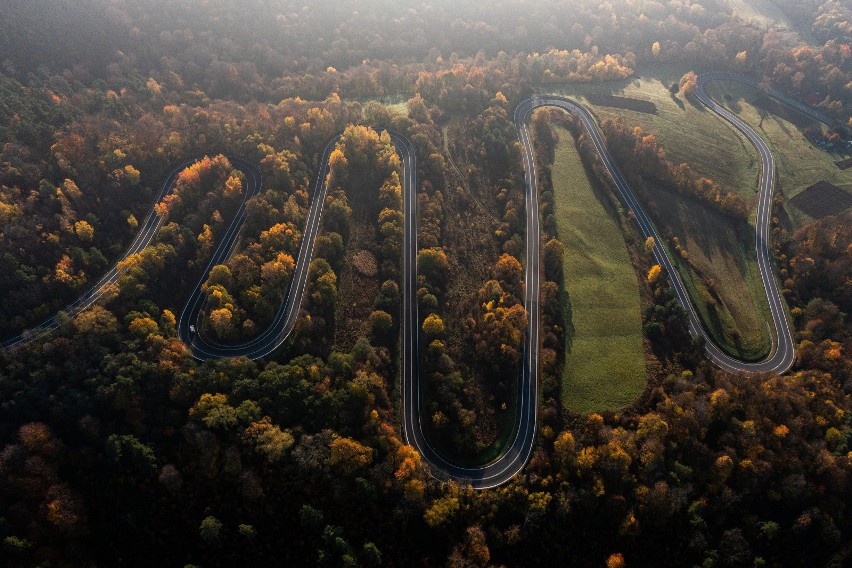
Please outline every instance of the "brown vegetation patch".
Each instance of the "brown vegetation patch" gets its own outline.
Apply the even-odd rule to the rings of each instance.
[[[592,105],[626,109],[647,114],[657,114],[657,108],[654,102],[639,99],[602,94],[590,94],[585,97]]]
[[[360,335],[364,323],[370,315],[375,299],[378,294],[380,283],[375,277],[377,273],[375,256],[364,247],[377,247],[375,240],[375,228],[369,224],[355,222],[353,218],[347,250],[358,250],[359,252],[351,256],[344,256],[338,275],[338,299],[335,309],[335,330],[334,345],[336,350],[347,353],[354,345]],[[358,258],[372,258],[374,272],[372,276],[366,276],[359,267]]]
[[[812,185],[791,199],[791,203],[806,214],[814,218],[819,218],[842,213],[852,206],[852,196],[841,188],[823,180]]]
[[[444,316],[448,324],[446,332],[447,349],[462,375],[468,379],[465,387],[471,394],[470,400],[475,402],[474,410],[477,416],[476,439],[482,448],[498,444],[500,432],[508,426],[499,422],[508,415],[499,409],[493,390],[493,386],[472,359],[469,332],[463,324],[467,315],[474,312],[477,291],[490,276],[490,270],[499,254],[492,236],[496,228],[492,217],[481,215],[471,193],[447,191],[446,215],[448,220],[444,228],[444,239],[448,244],[447,256],[450,262],[450,280],[445,299]],[[481,191],[487,187],[483,182],[474,184],[475,191]]]
[[[663,235],[675,255],[674,261],[707,329],[716,342],[741,358],[757,359],[764,356],[769,347],[769,338],[766,334],[764,320],[766,309],[756,272],[757,266],[750,256],[753,246],[748,225],[743,221],[726,216],[711,206],[692,197],[678,195],[658,184],[653,190],[648,207],[652,219],[665,220]]]
[[[360,275],[370,278],[374,278],[378,272],[378,267],[376,258],[370,251],[361,249],[352,258],[352,265]]]

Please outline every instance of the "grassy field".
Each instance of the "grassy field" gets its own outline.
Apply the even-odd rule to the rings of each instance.
[[[758,155],[745,137],[699,103],[693,103],[671,95],[668,89],[672,83],[676,83],[688,69],[683,66],[656,66],[653,71],[632,79],[595,84],[568,85],[556,90],[587,104],[601,121],[621,117],[630,125],[641,127],[644,132],[655,135],[671,160],[676,163],[686,162],[697,172],[750,199],[756,196],[759,167]],[[585,97],[591,94],[605,94],[635,98],[652,102],[657,106],[657,114],[651,114],[590,104]],[[549,84],[544,90],[554,91]]]
[[[552,173],[559,238],[565,244],[564,263],[564,280],[570,303],[571,322],[565,328],[575,330],[567,342],[562,397],[565,406],[575,412],[585,413],[621,407],[635,399],[643,390],[646,382],[639,284],[627,250],[617,216],[610,203],[589,181],[570,133],[566,129],[556,128],[560,140],[556,148]]]
[[[768,354],[771,339],[766,323],[771,321],[767,301],[760,279],[754,251],[753,227],[725,216],[698,200],[682,196],[658,187],[654,191],[658,210],[653,215],[658,226],[664,220],[665,224],[679,240],[682,248],[686,250],[689,263],[672,251],[671,257],[674,261],[691,297],[700,300],[695,303],[708,330],[718,345],[727,347],[728,351],[744,359],[756,359]]]
[[[708,85],[706,92],[725,105],[756,130],[769,145],[776,159],[778,179],[787,203],[785,209],[794,228],[814,220],[801,210],[789,204],[789,200],[814,183],[824,180],[852,193],[852,172],[840,170],[834,162],[843,159],[846,155],[830,154],[808,141],[798,126],[785,119],[762,110],[754,104],[761,92],[752,87],[729,81],[716,81]]]
[[[766,325],[768,309],[754,258],[753,224],[737,225],[695,200],[668,192],[657,200],[661,208],[654,216],[659,227],[669,227],[680,239],[692,262],[681,262],[679,269],[706,326],[724,349],[747,358],[757,358],[769,351],[770,337]],[[667,88],[688,69],[672,66],[658,66],[635,79],[602,85],[582,85],[563,91],[580,99],[591,93],[602,93],[648,100],[657,105],[656,115],[609,107],[589,105],[600,119],[623,117],[627,122],[655,135],[672,161],[688,163],[698,174],[712,179],[756,204],[759,163],[756,151],[741,134],[723,120],[701,106],[671,95]],[[825,179],[842,187],[848,187],[850,177],[835,166],[831,157],[809,143],[795,126],[779,118],[768,117],[758,131],[772,144],[777,159],[780,181],[788,199],[818,179]],[[727,91],[730,96],[730,105],[757,128],[761,115],[747,100],[756,96],[755,90],[730,82],[722,89],[711,84],[708,92],[722,102]],[[811,220],[802,212],[789,205],[790,226],[795,226]]]

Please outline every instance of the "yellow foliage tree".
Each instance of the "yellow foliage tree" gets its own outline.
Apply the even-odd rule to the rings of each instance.
[[[435,336],[441,334],[446,329],[442,320],[437,314],[432,313],[424,319],[422,327],[424,333],[430,336]]]
[[[399,464],[395,473],[396,480],[404,481],[414,476],[421,461],[421,455],[411,446],[405,445],[400,447],[397,451],[396,459]]]
[[[274,252],[291,251],[295,250],[300,241],[301,235],[299,231],[294,224],[288,222],[274,225],[261,233],[259,241],[261,245],[265,250]]]
[[[519,261],[514,256],[504,253],[498,261],[495,267],[495,276],[505,290],[509,290],[513,292],[519,292],[518,288],[521,281],[522,267]]]
[[[614,553],[609,556],[606,562],[606,568],[625,568],[626,564],[623,555],[620,553]]]
[[[227,337],[233,330],[233,315],[230,309],[225,308],[221,308],[211,311],[209,318],[210,325],[218,337]]]
[[[345,182],[348,165],[348,161],[341,148],[339,146],[330,153],[328,164],[329,164],[329,172],[327,182],[331,187],[336,187]]]
[[[275,259],[262,265],[261,270],[261,274],[264,285],[279,290],[283,290],[284,286],[288,283],[293,272],[295,265],[293,258],[288,254],[282,252],[277,255]]]
[[[330,453],[329,464],[338,469],[345,475],[350,475],[359,469],[368,465],[372,462],[373,456],[373,452],[372,448],[365,446],[350,438],[344,437],[338,437],[333,440],[330,445]]]
[[[564,467],[566,467],[572,464],[576,456],[576,446],[575,439],[572,433],[568,431],[562,431],[554,442],[554,454]]]
[[[697,76],[695,72],[689,71],[683,75],[679,83],[680,87],[680,92],[684,94],[685,96],[692,95],[695,91],[697,87]]]
[[[267,462],[272,463],[279,460],[289,448],[293,445],[295,440],[289,431],[282,431],[279,426],[273,424],[270,417],[264,416],[261,420],[251,423],[245,430],[242,436],[243,441],[254,448],[255,450],[266,458]]]
[[[228,178],[225,183],[223,195],[227,198],[235,198],[241,195],[243,190],[243,184],[241,179],[236,175],[231,174]]]
[[[95,305],[81,313],[73,320],[73,327],[77,333],[108,334],[114,334],[117,329],[117,318],[108,310],[99,305]]]
[[[85,220],[81,220],[74,224],[74,231],[77,236],[83,241],[88,243],[92,241],[94,234],[94,230],[92,226]]]
[[[658,279],[661,272],[661,268],[660,265],[654,264],[648,272],[647,277],[647,281],[650,283],[654,283]]]
[[[65,179],[62,185],[62,191],[69,199],[74,200],[78,199],[82,196],[82,192],[74,181],[70,179]]]
[[[425,522],[432,528],[446,524],[460,509],[460,504],[458,498],[449,496],[435,500],[425,513],[424,518]]]
[[[137,337],[144,338],[151,334],[155,334],[159,332],[159,327],[156,321],[148,317],[140,317],[135,319],[129,324],[128,328],[131,333]]]
[[[140,182],[141,176],[140,171],[133,166],[128,164],[123,169],[124,173],[124,177],[128,182],[132,186],[137,186]]]
[[[57,281],[72,286],[77,286],[83,283],[86,279],[84,271],[76,271],[73,265],[73,260],[68,255],[64,255],[57,264],[54,271],[54,276]]]

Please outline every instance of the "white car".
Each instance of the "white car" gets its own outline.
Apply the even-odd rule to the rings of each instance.
[[[195,327],[194,325],[190,325],[189,328],[190,333],[195,333]]]

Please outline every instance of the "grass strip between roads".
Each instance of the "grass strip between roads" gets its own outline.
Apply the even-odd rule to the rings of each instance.
[[[558,235],[565,247],[563,266],[565,287],[567,292],[565,311],[568,321],[566,328],[566,357],[562,385],[562,402],[573,412],[585,413],[617,408],[628,404],[643,391],[646,379],[639,284],[625,244],[617,213],[609,200],[589,180],[569,131],[558,127],[554,130],[559,137],[552,172]]]
[[[771,339],[767,325],[771,317],[754,255],[754,240],[752,226],[722,214],[700,201],[659,187],[654,187],[654,199],[659,208],[654,220],[657,224],[664,223],[678,239],[689,260],[684,259],[670,247],[670,257],[675,264],[706,328],[715,342],[737,357],[746,360],[756,360],[769,354]]]
[[[656,200],[660,209],[657,213],[648,211],[657,227],[668,227],[677,235],[692,261],[692,266],[673,254],[688,291],[706,327],[719,346],[733,355],[751,360],[757,359],[769,352],[771,341],[765,322],[769,320],[769,312],[754,258],[753,217],[748,225],[736,226],[734,221],[718,214],[696,200],[666,190],[658,190]],[[587,94],[600,92],[651,101],[657,106],[656,115],[615,108],[591,105],[595,114],[603,120],[623,117],[628,124],[640,126],[645,133],[654,134],[672,161],[689,163],[693,170],[752,200],[756,199],[759,164],[755,150],[742,135],[700,104],[671,94],[668,89],[687,69],[675,66],[661,65],[647,69],[638,78],[598,85],[585,85],[569,90],[582,99]],[[711,85],[708,93],[722,102],[722,92]],[[784,159],[779,159],[779,168],[783,177]]]

